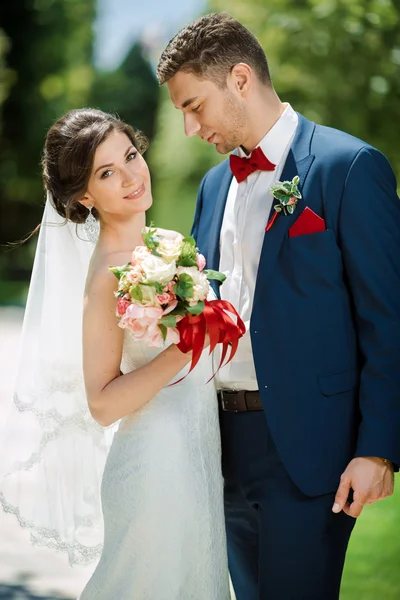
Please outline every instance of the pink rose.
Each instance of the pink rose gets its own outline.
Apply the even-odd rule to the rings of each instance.
[[[196,262],[199,270],[202,271],[206,265],[206,261],[205,257],[201,254],[197,254],[196,258]]]
[[[138,264],[134,266],[133,266],[126,275],[127,282],[128,281],[133,285],[135,285],[141,281],[142,277],[142,273],[139,265]]]
[[[140,306],[135,304],[131,304],[128,308],[126,312],[126,316],[133,319],[143,319],[149,323],[158,321],[161,317],[163,313],[162,307],[146,306]]]
[[[169,327],[168,326],[167,331],[166,341],[171,343],[178,344],[180,341],[180,334],[178,329],[176,328]]]
[[[296,204],[297,200],[297,198],[295,197],[291,197],[287,204],[287,206],[289,206],[295,204]]]
[[[156,297],[158,302],[162,305],[168,304],[169,303],[171,299],[171,294],[169,293],[165,293],[165,292],[162,294],[158,294]]]
[[[175,296],[169,304],[165,309],[163,312],[163,316],[164,315],[168,314],[174,310],[178,303],[178,301]]]
[[[164,292],[167,291],[174,293],[174,288],[176,284],[176,282],[174,281],[170,281],[166,287],[165,289],[164,287]]]
[[[135,339],[140,340],[144,338],[146,333],[148,329],[148,327],[147,322],[146,324],[144,320],[135,319],[131,319],[129,324],[129,328],[130,330],[133,334],[135,338]]]
[[[143,338],[143,342],[149,347],[153,347],[157,348],[162,347],[164,340],[160,329],[157,324],[152,323],[147,329],[145,336]]]
[[[117,316],[121,316],[124,315],[127,309],[130,305],[131,303],[123,297],[119,297],[117,302],[116,313],[117,311]]]

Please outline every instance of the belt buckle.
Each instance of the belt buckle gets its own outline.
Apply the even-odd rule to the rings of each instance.
[[[223,409],[227,412],[240,412],[238,401],[240,391],[232,390],[220,390],[221,398]],[[229,408],[232,404],[238,408]],[[228,396],[233,396],[228,403]]]

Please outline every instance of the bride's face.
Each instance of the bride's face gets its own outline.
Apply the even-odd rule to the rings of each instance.
[[[118,131],[113,131],[101,145],[96,150],[91,174],[86,194],[82,203],[86,205],[90,204],[95,207],[103,218],[108,215],[114,218],[125,218],[134,214],[145,212],[152,204],[150,173],[143,157],[136,149],[126,134]]]

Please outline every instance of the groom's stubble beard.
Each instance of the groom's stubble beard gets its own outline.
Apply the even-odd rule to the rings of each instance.
[[[231,152],[243,144],[245,135],[246,127],[248,122],[247,107],[242,103],[228,90],[227,90],[224,104],[223,117],[220,122],[221,126],[221,135],[222,141],[215,144],[215,146],[218,153],[222,154],[226,154]]]

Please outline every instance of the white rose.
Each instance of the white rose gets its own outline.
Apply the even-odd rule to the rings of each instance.
[[[156,297],[157,293],[153,286],[143,285],[139,285],[142,292],[142,301],[137,304],[147,307],[153,306],[158,308],[159,304]]]
[[[190,306],[194,306],[200,301],[204,301],[207,297],[210,287],[209,282],[204,272],[199,271],[197,267],[193,266],[191,267],[178,267],[177,272],[178,276],[183,273],[187,274],[192,278],[194,283],[193,292],[193,297],[188,300]]]
[[[176,272],[176,266],[175,259],[168,263],[167,263],[162,259],[149,253],[149,256],[145,258],[141,264],[141,267],[145,275],[145,281],[153,281],[165,285],[171,281]]]
[[[182,246],[182,236],[179,236],[172,240],[164,238],[161,240],[157,248],[157,252],[162,256],[165,261],[169,263],[174,260],[176,261],[180,255]]]

